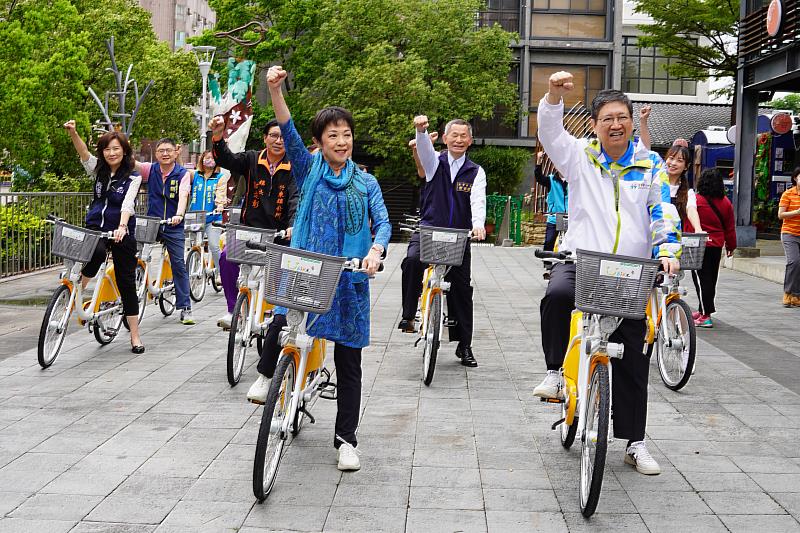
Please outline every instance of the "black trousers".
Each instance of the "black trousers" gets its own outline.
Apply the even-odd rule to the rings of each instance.
[[[362,381],[362,349],[334,344],[334,360],[337,378],[337,413],[335,427],[334,447],[338,449],[343,441],[357,447],[357,432],[359,419]],[[273,377],[282,348],[279,343],[279,334],[282,328],[287,324],[285,315],[276,315],[266,333],[263,348],[258,366],[258,372],[270,378]]]
[[[447,294],[448,318],[456,321],[456,325],[449,329],[449,338],[451,342],[456,341],[462,346],[470,346],[472,342],[473,326],[473,289],[470,284],[471,274],[471,249],[467,245],[462,264],[457,267],[452,267],[444,279],[452,284]],[[419,298],[422,292],[422,283],[424,272],[428,265],[420,261],[420,248],[419,235],[415,234],[409,243],[406,257],[402,263],[402,315],[404,319],[412,321],[415,317]]]
[[[638,441],[644,439],[647,415],[647,392],[649,369],[649,359],[643,352],[646,325],[645,320],[626,320],[622,321],[615,333],[611,335],[610,341],[623,344],[624,348],[623,359],[612,359],[612,397],[614,434],[616,438]],[[540,303],[542,335],[542,343],[548,370],[557,370],[562,366],[569,340],[571,311],[575,308],[575,265],[556,264],[553,268],[545,296]]]
[[[81,272],[84,277],[91,278],[97,275],[100,266],[105,259],[109,248],[112,256],[115,272],[116,283],[121,296],[124,316],[134,316],[139,314],[139,308],[136,287],[135,274],[137,263],[136,253],[137,253],[136,241],[131,235],[127,235],[118,243],[104,238],[99,241],[90,261],[85,264]]]
[[[714,303],[722,253],[722,247],[711,247],[707,246],[705,250],[702,267],[697,271],[692,271],[692,277],[697,293],[700,307],[699,309],[702,314],[708,316],[715,312],[715,307]]]
[[[543,247],[544,251],[553,251],[554,247],[557,237],[558,233],[556,230],[556,225],[551,223],[547,223],[546,228],[545,239]]]

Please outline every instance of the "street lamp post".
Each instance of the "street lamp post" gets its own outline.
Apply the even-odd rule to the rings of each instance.
[[[200,148],[202,154],[206,149],[207,112],[207,78],[214,58],[216,47],[212,46],[194,46],[193,51],[198,62],[198,65],[201,73],[202,79],[201,122],[200,135]]]

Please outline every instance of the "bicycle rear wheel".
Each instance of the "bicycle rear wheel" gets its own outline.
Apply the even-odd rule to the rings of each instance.
[[[189,280],[190,296],[193,301],[198,302],[202,301],[206,290],[206,278],[202,258],[199,249],[194,248],[190,251],[186,261],[186,267],[188,274]]]
[[[135,278],[139,309],[138,320],[139,324],[141,324],[145,313],[145,309],[148,298],[148,293],[146,273],[145,268],[141,261],[137,265],[135,273],[136,278]]]
[[[288,435],[282,434],[280,429],[285,418],[291,415],[289,411],[296,373],[294,358],[289,355],[285,356],[282,354],[271,382],[270,387],[264,407],[256,447],[253,474],[253,492],[259,503],[263,502],[273,488],[282,454]]]
[[[176,298],[172,281],[171,279],[164,282],[164,291],[158,297],[158,301],[160,310],[165,317],[170,316],[175,311],[176,305]]]
[[[122,326],[123,316],[121,306],[117,301],[104,301],[99,304],[98,312],[108,310],[117,307],[116,311],[97,318],[92,327],[95,338],[99,344],[106,345],[113,341]]]
[[[676,299],[668,304],[663,319],[667,335],[659,335],[656,345],[656,353],[659,372],[666,387],[675,391],[682,389],[689,381],[695,364],[696,338],[696,330],[689,306],[682,299]]]
[[[218,273],[218,268],[214,267],[211,272],[210,276],[210,280],[213,290],[218,293],[222,291],[223,289],[221,282],[217,277]]]
[[[437,355],[440,342],[442,310],[442,292],[435,292],[431,298],[425,332],[426,336],[423,343],[423,382],[427,387],[431,384],[434,375]]]
[[[241,292],[238,297],[232,314],[227,351],[227,378],[230,385],[233,386],[237,385],[242,375],[249,339],[244,338],[249,309],[249,299],[247,293]]]
[[[585,403],[584,413],[586,424],[581,441],[580,498],[580,506],[583,516],[588,518],[595,512],[599,499],[602,486],[606,458],[610,412],[610,398],[608,366],[604,363],[597,363],[592,373],[588,394]]]
[[[571,425],[567,425],[566,420],[567,411],[569,406],[570,398],[567,396],[561,406],[563,421],[560,426],[560,438],[562,446],[566,449],[570,448],[574,442],[578,425],[578,417],[576,412]],[[565,393],[566,395],[566,388],[564,388]]]
[[[66,335],[69,320],[66,320],[63,327],[59,326],[65,315],[69,315],[70,287],[61,284],[55,291],[45,312],[39,334],[37,354],[39,364],[43,368],[47,368],[52,365],[59,353]]]

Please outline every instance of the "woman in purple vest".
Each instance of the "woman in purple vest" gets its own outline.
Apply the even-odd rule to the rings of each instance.
[[[92,155],[84,142],[77,133],[75,121],[71,120],[64,124],[88,175],[94,177],[93,198],[86,216],[85,226],[90,229],[105,231],[114,231],[114,241],[100,240],[90,261],[84,265],[82,272],[82,284],[84,288],[97,273],[110,247],[113,260],[116,281],[122,300],[123,310],[130,328],[132,352],[139,355],[145,351],[139,334],[138,319],[139,308],[135,282],[136,256],[137,249],[134,237],[135,223],[134,209],[136,197],[141,183],[141,177],[135,172],[131,146],[124,134],[117,132],[104,133],[97,142],[96,156]]]

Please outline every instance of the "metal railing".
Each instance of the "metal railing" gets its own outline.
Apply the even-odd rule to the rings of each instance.
[[[0,196],[0,278],[47,268],[61,264],[61,259],[51,255],[52,237],[52,226],[45,222],[46,215],[52,214],[65,219],[68,223],[83,226],[87,209],[92,199],[92,193],[72,192],[2,192]],[[137,201],[136,213],[143,213],[146,208],[146,193],[140,192]]]

